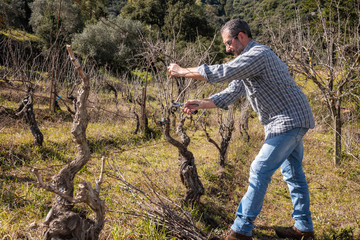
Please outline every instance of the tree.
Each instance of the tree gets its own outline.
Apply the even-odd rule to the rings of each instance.
[[[162,127],[164,138],[177,149],[179,153],[180,169],[179,171],[181,180],[186,189],[184,201],[187,203],[196,203],[204,193],[204,189],[197,172],[194,155],[188,148],[190,143],[190,139],[186,132],[185,122],[187,117],[180,115],[176,132],[181,140],[172,137],[172,121],[175,117],[176,108],[172,107],[172,102],[183,102],[189,95],[195,85],[191,79],[171,79],[167,74],[167,68],[170,62],[177,62],[183,65],[193,65],[198,64],[205,60],[211,61],[210,51],[211,46],[205,45],[199,39],[199,43],[188,43],[184,49],[177,49],[177,40],[176,36],[172,41],[165,41],[161,38],[154,39],[150,37],[141,40],[144,44],[143,51],[138,55],[144,60],[141,65],[136,68],[145,72],[144,78],[151,75],[151,81],[148,81],[148,89],[153,88],[153,93],[158,96],[155,112],[160,112],[162,119],[155,122]],[[142,103],[144,103],[146,94],[143,94],[142,97]],[[144,83],[143,93],[147,90]],[[145,104],[149,108],[150,104]]]
[[[34,0],[30,5],[32,12],[30,19],[30,23],[35,33],[42,41],[45,47],[48,48],[52,45],[57,41],[64,41],[69,43],[72,35],[81,31],[84,25],[81,20],[80,9],[77,4],[70,0]]]
[[[12,31],[6,14],[5,16],[5,20],[9,33],[9,37],[3,39],[0,44],[0,52],[4,53],[1,60],[4,67],[6,69],[3,78],[10,86],[14,86],[16,82],[20,82],[27,95],[23,98],[19,107],[15,114],[14,118],[23,116],[28,124],[35,140],[35,144],[42,147],[43,141],[43,135],[38,126],[33,109],[33,97],[35,88],[35,84],[31,81],[33,76],[34,65],[37,66],[36,62],[29,63],[33,59],[37,59],[38,56],[34,56],[32,50],[32,46],[30,42],[26,43],[15,41],[13,41]],[[7,79],[11,77],[11,80]]]
[[[121,13],[124,17],[127,17],[133,20],[141,21],[145,24],[149,25],[156,26],[159,31],[164,25],[164,20],[166,15],[167,5],[167,0],[137,0],[133,1],[129,1],[127,5],[124,6]]]
[[[163,30],[166,36],[172,36],[174,32],[177,34],[179,34],[180,40],[195,41],[198,36],[213,36],[214,30],[210,25],[203,10],[200,6],[196,5],[194,0],[173,0],[168,2],[167,14],[165,18],[165,24]]]
[[[1,27],[1,18],[3,22],[4,20],[2,16],[8,15],[8,25],[12,27],[17,28],[24,29],[28,31],[32,31],[29,25],[29,20],[31,12],[30,8],[29,7],[29,3],[33,1],[31,0],[2,0],[0,3],[0,10],[2,13],[0,19],[0,29]]]
[[[101,173],[99,178],[96,182],[95,188],[93,190],[91,183],[83,181],[80,185],[77,193],[74,197],[74,179],[76,175],[87,163],[90,159],[90,149],[87,143],[86,135],[86,131],[89,119],[87,112],[87,102],[90,91],[90,82],[89,77],[85,74],[73,53],[70,46],[67,47],[70,57],[79,73],[82,79],[82,84],[79,88],[78,95],[76,101],[76,111],[71,132],[77,148],[77,154],[74,160],[61,169],[59,173],[54,176],[51,184],[44,183],[38,169],[32,169],[41,187],[58,195],[54,200],[52,207],[43,223],[46,227],[44,240],[61,239],[83,239],[94,240],[98,239],[105,222],[105,204],[103,200],[99,198],[100,191],[104,170],[104,158],[102,165]],[[94,211],[95,216],[93,221],[82,217],[73,210],[75,203],[85,203]]]
[[[164,138],[171,144],[177,148],[179,153],[180,169],[180,178],[182,182],[186,188],[186,193],[184,198],[184,202],[188,204],[192,204],[200,202],[200,198],[205,192],[203,185],[198,175],[194,156],[192,152],[187,149],[190,143],[190,139],[186,133],[184,127],[184,123],[187,117],[182,116],[176,131],[181,140],[181,142],[173,138],[170,134],[170,117],[167,118],[165,123],[163,127]]]
[[[228,112],[227,110],[226,116],[222,116],[226,114],[221,111],[218,115],[219,131],[218,131],[221,138],[220,143],[220,144],[216,143],[216,141],[212,139],[207,131],[206,127],[207,123],[205,121],[202,125],[202,127],[206,135],[208,141],[214,145],[217,149],[219,151],[219,155],[218,160],[220,168],[220,175],[222,176],[224,173],[225,163],[227,155],[227,152],[230,142],[234,128],[234,110],[232,106]]]
[[[165,38],[173,38],[175,32],[182,40],[191,41],[195,41],[198,36],[212,36],[214,31],[210,25],[203,10],[199,5],[195,4],[195,0],[173,0],[169,1],[161,0],[136,0],[128,3],[122,10],[122,15],[131,19],[140,21],[147,25],[150,25],[156,33],[160,32]]]
[[[39,146],[42,146],[43,142],[43,135],[38,126],[37,123],[33,109],[33,88],[28,87],[27,95],[23,98],[19,108],[17,111],[16,115],[18,116],[20,115],[24,115],[27,123],[28,123],[32,134],[33,135],[35,140],[35,144]]]
[[[127,69],[138,50],[143,47],[140,40],[142,31],[142,27],[140,23],[122,18],[121,15],[115,18],[109,17],[109,19],[103,19],[95,24],[88,24],[85,28],[83,32],[74,36],[73,41],[74,49],[85,57],[89,57],[97,62],[101,67],[106,65],[115,71],[118,70],[123,70]]]

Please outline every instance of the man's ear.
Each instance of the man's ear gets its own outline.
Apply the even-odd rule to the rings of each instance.
[[[242,40],[248,36],[243,32],[239,32],[238,37],[241,41]]]

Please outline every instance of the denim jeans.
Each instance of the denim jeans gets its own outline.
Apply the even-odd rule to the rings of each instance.
[[[288,185],[293,206],[293,211],[292,216],[295,221],[295,227],[302,231],[309,232],[313,232],[313,226],[310,209],[310,200],[308,187],[303,170],[302,162],[303,156],[303,146],[302,139],[308,130],[307,128],[295,128],[278,136],[268,139],[266,139],[261,149],[255,159],[251,164],[248,189],[246,193],[243,197],[236,212],[236,218],[231,228],[236,232],[240,233],[247,236],[251,236],[254,225],[254,221],[260,212],[263,204],[265,194],[269,183],[274,172],[280,167],[283,179]]]

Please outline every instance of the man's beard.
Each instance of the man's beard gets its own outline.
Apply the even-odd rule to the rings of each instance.
[[[242,54],[240,53],[242,53],[244,49],[243,48],[241,49],[236,50],[232,51],[231,50],[231,54],[232,54],[236,57],[240,55]]]
[[[241,53],[242,52],[238,53],[234,51],[232,51],[231,54],[236,57],[240,55]]]
[[[237,54],[234,50],[232,50],[229,52],[227,53],[236,57],[240,55],[241,54]]]

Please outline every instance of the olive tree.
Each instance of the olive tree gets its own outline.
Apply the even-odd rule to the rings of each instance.
[[[75,50],[85,57],[88,57],[96,60],[97,64],[101,66],[107,65],[114,70],[124,70],[128,68],[135,55],[142,46],[140,39],[142,32],[142,28],[141,23],[125,19],[120,16],[115,18],[111,17],[107,19],[103,19],[94,24],[89,24],[85,27],[83,32],[75,35],[73,39],[73,45]]]
[[[29,22],[33,29],[36,35],[40,37],[45,47],[48,48],[58,40],[64,40],[69,43],[72,35],[81,31],[83,27],[83,23],[81,19],[80,9],[78,5],[73,1],[69,0],[33,0],[35,1],[29,4],[32,12]]]

